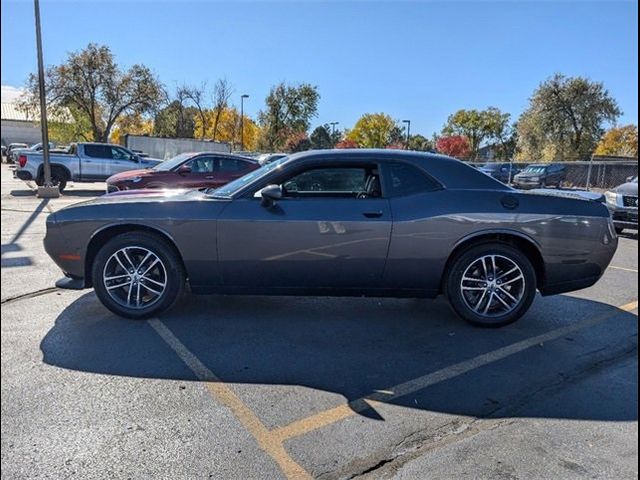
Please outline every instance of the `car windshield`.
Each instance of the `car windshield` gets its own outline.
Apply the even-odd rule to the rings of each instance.
[[[194,154],[190,153],[184,153],[176,156],[168,160],[164,161],[153,167],[153,170],[158,171],[169,171],[178,166],[188,159]]]
[[[546,168],[545,166],[530,166],[532,167],[527,167],[525,170],[526,173],[536,173],[540,174],[545,172]]]
[[[226,198],[230,198],[238,191],[250,183],[263,177],[270,172],[280,167],[289,157],[284,157],[267,164],[266,164],[260,168],[249,173],[217,189],[210,188],[206,190],[206,193],[215,197]]]
[[[500,169],[501,165],[502,164],[494,163],[490,163],[488,164],[487,164],[483,167],[482,168],[486,170],[488,170],[495,171]]]

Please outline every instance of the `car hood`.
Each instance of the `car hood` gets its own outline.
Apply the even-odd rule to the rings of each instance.
[[[529,178],[545,176],[546,174],[546,172],[537,173],[531,172],[521,172],[516,175],[516,177],[521,178]]]
[[[121,172],[111,176],[107,179],[107,183],[114,183],[122,181],[130,180],[136,177],[144,176],[148,176],[153,174],[154,170],[150,168],[140,169],[132,170]]]
[[[638,196],[638,184],[634,182],[630,182],[619,186],[615,189],[616,193],[627,196]]]
[[[90,207],[96,207],[120,204],[143,203],[160,203],[169,202],[196,201],[212,198],[205,194],[203,189],[200,190],[194,189],[187,190],[183,189],[141,189],[139,190],[130,190],[106,194],[90,200],[71,205],[58,211],[60,212],[69,211],[77,209],[82,209]]]

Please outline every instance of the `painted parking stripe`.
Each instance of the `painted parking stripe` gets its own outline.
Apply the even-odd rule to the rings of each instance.
[[[635,269],[627,268],[623,267],[615,266],[609,266],[609,268],[623,271],[635,273],[637,274],[639,270]]]
[[[309,473],[293,460],[286,451],[281,441],[269,431],[259,419],[228,386],[224,383],[191,352],[166,326],[160,319],[149,319],[148,323],[188,367],[205,385],[215,400],[229,408],[246,429],[254,437],[261,449],[271,456],[288,479],[311,479]]]
[[[389,402],[399,398],[453,378],[484,366],[498,361],[521,352],[539,344],[552,341],[567,335],[599,324],[617,315],[622,311],[631,312],[638,309],[638,301],[634,301],[610,312],[545,333],[478,356],[392,387],[377,391],[370,395],[291,423],[285,426],[274,429],[272,433],[282,441],[302,435],[342,420],[365,410],[378,403]]]

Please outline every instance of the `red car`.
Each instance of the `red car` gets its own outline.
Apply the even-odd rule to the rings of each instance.
[[[127,171],[111,176],[106,180],[108,193],[132,189],[171,188],[217,188],[260,167],[258,162],[250,158],[231,154],[201,152],[199,153],[184,153],[163,162],[152,168]]]

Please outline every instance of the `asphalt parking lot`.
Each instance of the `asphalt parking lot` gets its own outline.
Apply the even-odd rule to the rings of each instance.
[[[625,235],[609,270],[595,287],[572,294],[536,299],[531,311],[516,324],[497,330],[475,329],[456,317],[443,300],[189,296],[165,316],[145,321],[122,320],[104,309],[91,291],[62,291],[52,287],[61,274],[45,254],[41,243],[46,213],[104,192],[104,184],[71,185],[61,198],[43,202],[34,196],[33,185],[12,179],[9,168],[2,164],[2,478],[322,478],[638,478],[637,360],[638,264],[637,235]]]

